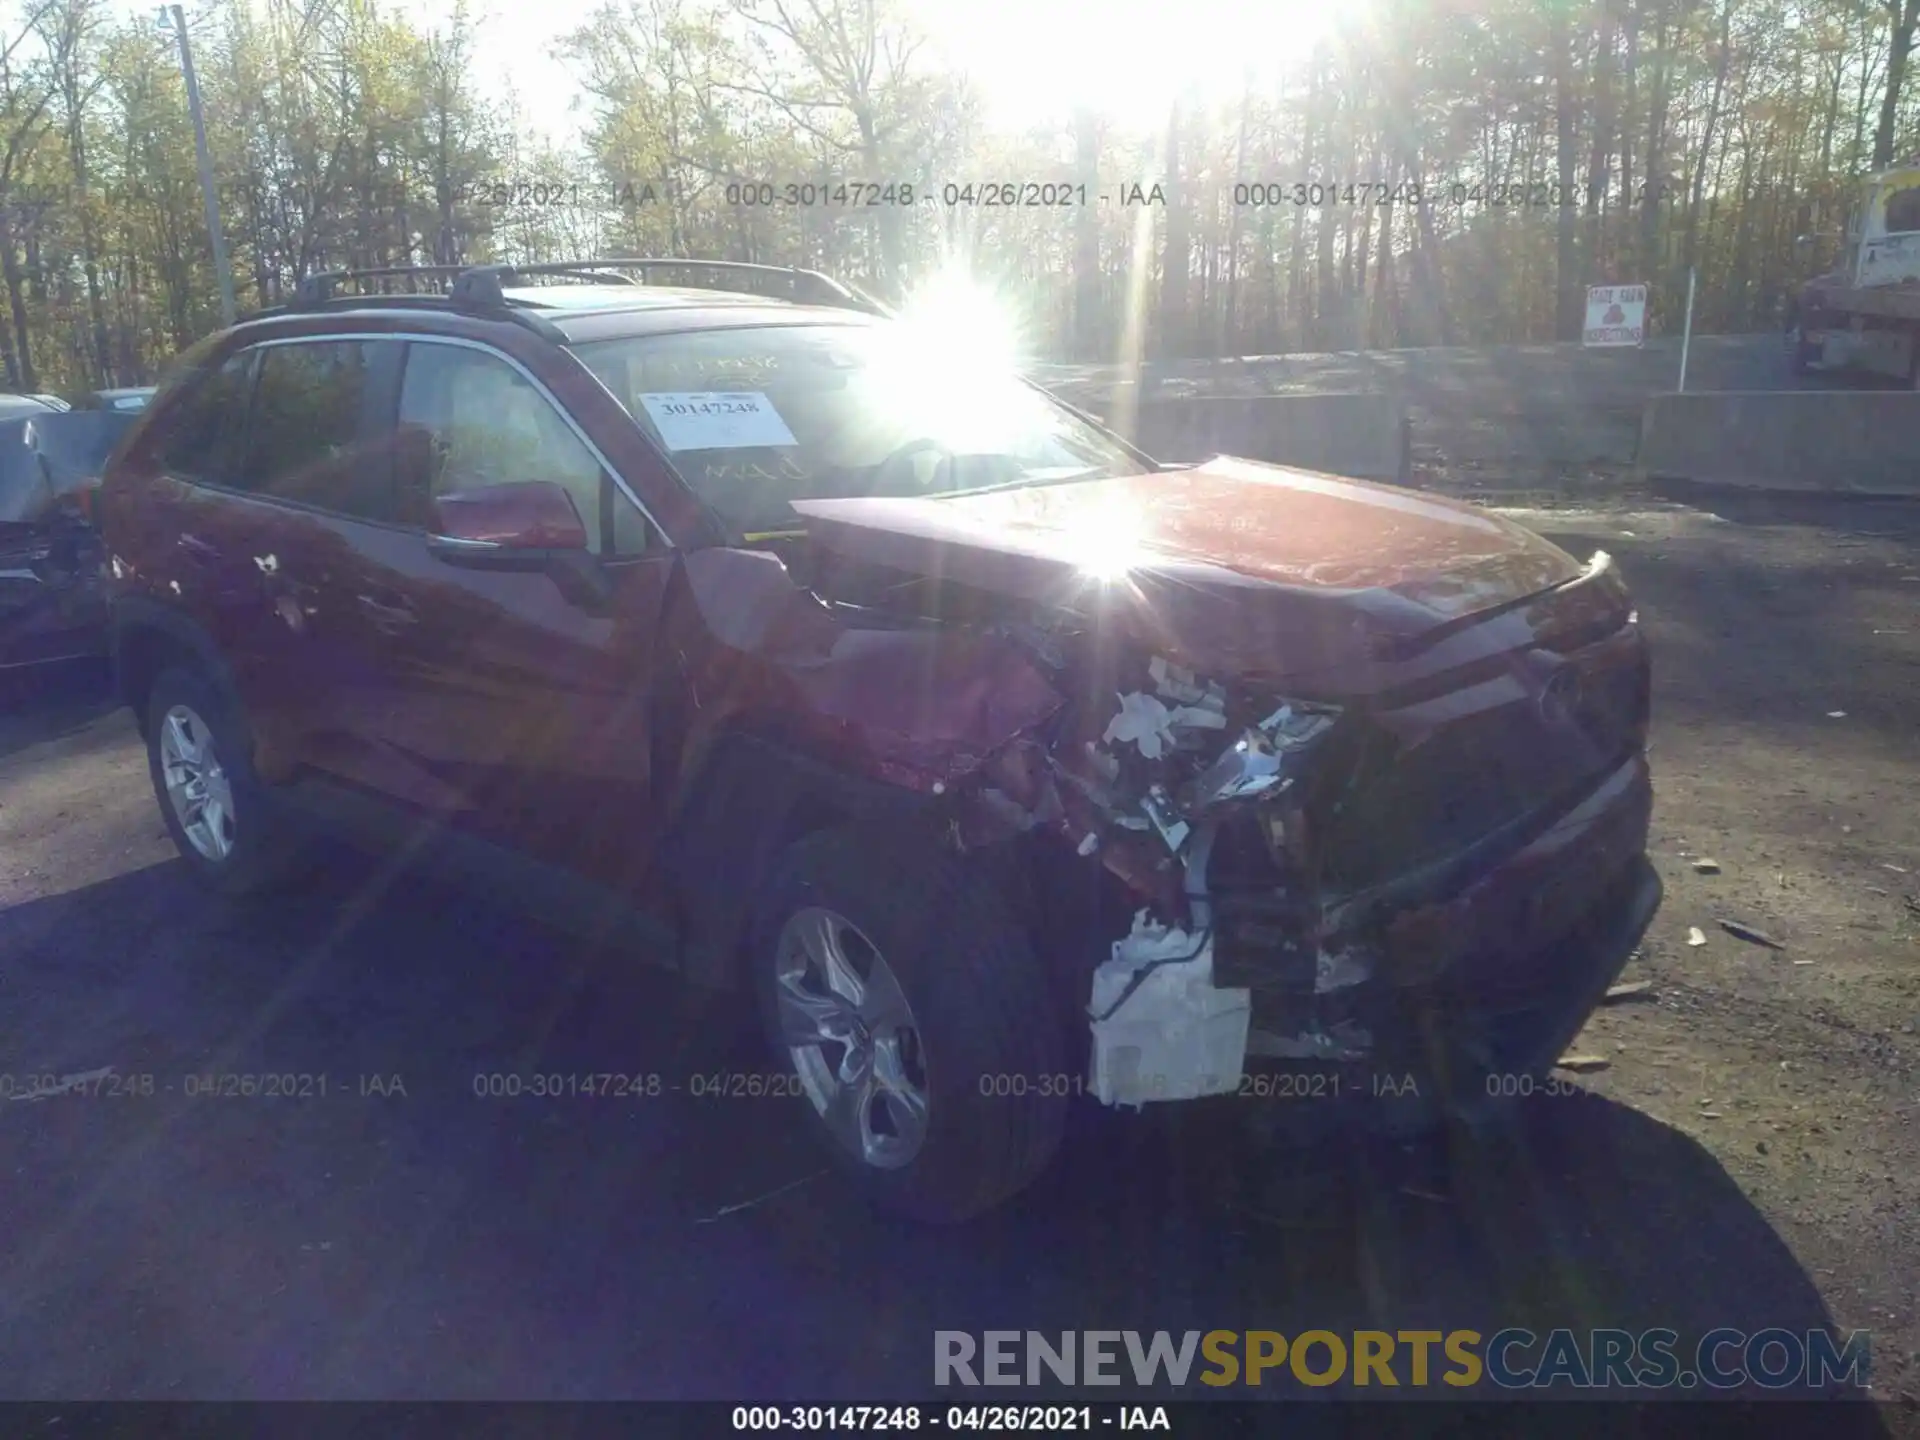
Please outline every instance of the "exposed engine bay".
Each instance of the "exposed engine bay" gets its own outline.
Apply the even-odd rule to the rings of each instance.
[[[1119,692],[1097,737],[1078,733],[1049,750],[1018,743],[992,763],[971,797],[994,822],[1022,830],[1047,825],[1061,832],[1084,858],[1099,855],[1138,892],[1156,896],[1093,973],[1088,1011],[1093,1040],[1092,1089],[1102,1103],[1131,1105],[1228,1093],[1239,1085],[1250,1041],[1251,998],[1242,963],[1221,974],[1217,926],[1219,904],[1247,902],[1216,893],[1209,880],[1215,866],[1262,869],[1262,978],[1312,995],[1358,984],[1372,974],[1371,960],[1355,949],[1327,950],[1319,942],[1322,909],[1308,832],[1308,762],[1330,737],[1340,709],[1290,700],[1256,714],[1223,687],[1159,656],[1151,656],[1141,689]],[[1358,1056],[1369,1042],[1363,1031],[1336,1037],[1309,1027],[1299,1036],[1253,1036],[1263,1053],[1300,1058]]]

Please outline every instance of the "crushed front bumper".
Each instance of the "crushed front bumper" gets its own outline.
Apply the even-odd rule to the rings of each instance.
[[[1662,899],[1661,881],[1644,854],[1652,793],[1643,757],[1636,756],[1535,841],[1448,898],[1411,912],[1406,953],[1389,956],[1388,975],[1339,997],[1340,1020],[1369,1039],[1363,1053],[1332,1060],[1264,1060],[1259,1055],[1261,1035],[1293,1029],[1285,999],[1252,992],[1252,1044],[1240,1096],[1263,1103],[1262,1129],[1310,1143],[1334,1129],[1361,1129],[1394,1136],[1417,1134],[1452,1119],[1472,1125],[1493,1118],[1519,1098],[1550,1092],[1540,1081],[1584,1024],[1641,940]]]
[[[1639,942],[1662,901],[1662,884],[1649,861],[1637,856],[1580,925],[1537,958],[1543,983],[1473,1000],[1423,991],[1392,997],[1371,1009],[1378,1028],[1372,1052],[1362,1059],[1342,1062],[1268,1061],[1249,1055],[1240,1098],[1259,1103],[1258,1128],[1282,1143],[1312,1144],[1335,1130],[1358,1130],[1389,1137],[1412,1137],[1453,1121],[1473,1127],[1494,1121],[1520,1099],[1553,1091],[1539,1082],[1591,1015]]]

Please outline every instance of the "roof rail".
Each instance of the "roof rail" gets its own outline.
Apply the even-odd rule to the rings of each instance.
[[[485,289],[461,284],[477,268],[470,265],[411,265],[317,272],[299,280],[292,300],[281,306],[261,311],[248,318],[333,308],[352,309],[392,308],[407,309],[451,309],[489,319],[504,319],[521,325],[556,343],[565,343],[564,333],[550,322],[520,306],[510,305],[495,287],[490,299]],[[343,282],[403,278],[414,280],[446,277],[446,290],[336,294],[335,287]]]
[[[316,272],[300,279],[290,302],[254,313],[250,318],[328,308],[449,308],[490,318],[512,320],[555,340],[562,338],[557,326],[528,311],[525,301],[509,300],[504,290],[522,278],[552,276],[624,285],[645,284],[654,271],[678,269],[750,283],[698,284],[692,287],[766,296],[772,286],[796,302],[855,310],[887,318],[893,311],[868,294],[818,271],[745,262],[677,257],[612,257],[587,260],[528,264],[492,263],[472,265],[404,265]],[[444,290],[364,293],[336,293],[344,282],[444,280]]]
[[[643,284],[650,271],[676,269],[759,281],[763,284],[697,284],[692,287],[766,296],[766,285],[777,284],[795,302],[856,310],[888,318],[893,311],[872,296],[819,271],[746,262],[685,257],[605,257],[585,261],[489,266],[506,284],[522,276],[557,275],[612,279],[624,271],[639,271]]]

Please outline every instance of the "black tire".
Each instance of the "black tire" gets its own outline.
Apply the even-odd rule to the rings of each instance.
[[[235,898],[268,890],[285,881],[300,854],[298,836],[279,804],[253,772],[249,734],[232,698],[199,671],[171,667],[158,675],[148,694],[145,728],[151,778],[161,813],[174,843],[197,880],[220,894]],[[183,704],[203,720],[232,798],[232,845],[222,859],[209,858],[190,839],[169,797],[162,756],[163,733],[169,712]]]
[[[1026,933],[1001,891],[985,874],[927,841],[841,828],[806,836],[785,852],[755,912],[751,943],[752,980],[768,1040],[783,1071],[798,1072],[780,1035],[776,964],[781,929],[797,910],[815,906],[833,910],[857,927],[885,959],[912,1009],[927,1093],[927,1135],[913,1158],[898,1169],[879,1169],[836,1140],[811,1101],[802,1095],[796,1110],[875,1206],[928,1223],[954,1223],[976,1216],[1019,1192],[1044,1170],[1060,1144],[1066,1111],[1064,1034],[1051,989]],[[995,1076],[1018,1077],[1020,1096],[990,1094]]]

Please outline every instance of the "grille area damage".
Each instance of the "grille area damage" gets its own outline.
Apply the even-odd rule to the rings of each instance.
[[[1156,655],[1144,664],[1140,688],[1119,691],[1082,726],[1068,706],[1046,740],[1025,738],[987,764],[978,789],[963,792],[989,826],[1053,827],[1083,856],[1098,856],[1148,903],[1092,973],[1088,1006],[1094,1092],[1104,1104],[1136,1106],[1234,1091],[1248,1058],[1343,1065],[1369,1059],[1412,992],[1473,955],[1548,944],[1577,917],[1543,910],[1488,926],[1473,883],[1517,855],[1540,859],[1555,848],[1553,826],[1579,798],[1639,784],[1634,756],[1645,732],[1644,672],[1620,658],[1639,644],[1630,630],[1586,648],[1542,686],[1511,673],[1487,687],[1452,690],[1388,711],[1269,699],[1261,704]],[[1580,857],[1604,880],[1626,857],[1596,848]],[[1577,910],[1592,886],[1562,877],[1557,887]]]

